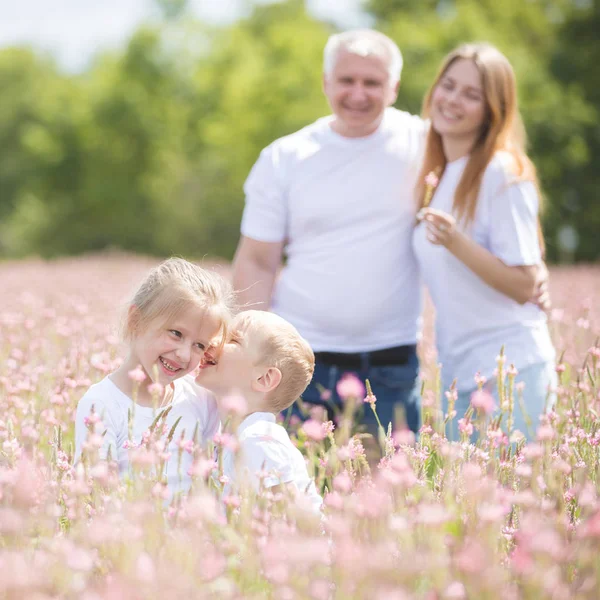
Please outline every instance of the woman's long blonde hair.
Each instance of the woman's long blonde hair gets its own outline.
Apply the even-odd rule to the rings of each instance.
[[[519,180],[532,181],[537,189],[541,208],[542,197],[535,167],[525,152],[526,134],[518,108],[515,76],[510,61],[498,50],[487,43],[463,44],[446,57],[438,74],[424,98],[422,112],[423,118],[429,118],[434,90],[451,65],[460,58],[473,61],[481,76],[485,106],[485,119],[481,132],[470,153],[469,159],[456,190],[453,202],[453,211],[458,220],[468,227],[474,220],[482,179],[487,166],[497,151],[507,151],[513,158],[513,176]],[[431,172],[443,173],[447,163],[440,134],[430,127],[428,132],[422,166],[416,185],[416,194],[419,210],[425,204],[425,177]],[[542,252],[544,248],[543,235],[538,220],[538,235]]]

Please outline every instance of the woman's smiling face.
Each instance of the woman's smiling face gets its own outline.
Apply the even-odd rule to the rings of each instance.
[[[474,143],[479,136],[486,118],[486,104],[481,75],[473,60],[460,58],[454,61],[442,76],[436,86],[432,95],[430,112],[432,127],[443,137],[448,137],[465,139],[472,138]]]

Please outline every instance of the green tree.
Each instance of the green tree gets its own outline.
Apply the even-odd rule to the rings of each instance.
[[[573,15],[571,2],[543,0],[528,2],[505,0],[501,3],[490,0],[427,1],[415,3],[404,0],[371,0],[369,7],[383,30],[399,43],[406,61],[398,104],[418,113],[425,92],[433,80],[443,57],[460,43],[483,40],[493,43],[511,60],[517,76],[521,109],[527,128],[532,156],[538,168],[546,200],[544,219],[550,260],[559,258],[556,236],[562,220],[561,205],[575,193],[579,196],[580,183],[567,174],[572,171],[576,172],[590,160],[590,148],[585,136],[595,118],[594,108],[580,88],[574,85],[565,86],[556,78],[552,68],[552,59],[561,27]],[[567,54],[576,52],[573,45]]]
[[[557,222],[571,224],[578,231],[580,243],[575,253],[575,259],[588,261],[597,260],[600,255],[596,238],[597,233],[600,229],[600,206],[596,200],[596,194],[600,186],[600,129],[597,125],[600,121],[600,89],[598,85],[598,66],[600,62],[600,43],[598,39],[600,28],[600,1],[592,0],[588,2],[573,2],[568,17],[561,23],[558,33],[558,40],[551,65],[553,74],[559,83],[573,94],[582,95],[588,103],[589,118],[579,140],[579,150],[582,160],[564,165],[563,176],[569,190],[559,197],[556,206]]]

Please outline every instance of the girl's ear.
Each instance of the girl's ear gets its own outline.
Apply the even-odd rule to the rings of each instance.
[[[267,393],[273,391],[280,383],[282,379],[282,373],[277,367],[270,367],[260,375],[254,382],[253,388],[258,392]]]

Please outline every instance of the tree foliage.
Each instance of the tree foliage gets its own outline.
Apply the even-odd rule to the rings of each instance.
[[[0,50],[0,143],[0,255],[12,256],[36,253],[47,257],[114,247],[146,253],[231,256],[237,240],[243,200],[243,182],[262,148],[274,139],[302,127],[328,111],[321,89],[322,48],[333,27],[308,16],[301,0],[256,6],[249,17],[221,29],[210,28],[190,18],[186,0],[159,0],[163,21],[138,29],[122,52],[100,56],[81,76],[63,74],[53,62],[26,49]],[[600,208],[593,202],[599,171],[594,161],[600,147],[597,123],[600,100],[595,74],[600,55],[596,32],[600,23],[597,1],[541,0],[441,0],[371,0],[369,7],[380,28],[397,41],[406,59],[398,106],[416,112],[443,56],[460,42],[486,39],[497,45],[512,61],[518,76],[521,105],[529,133],[532,155],[539,169],[547,198],[546,229],[551,259],[561,258],[555,237],[563,223],[574,225],[581,237],[576,259],[592,260],[598,257],[594,235],[600,224]]]

